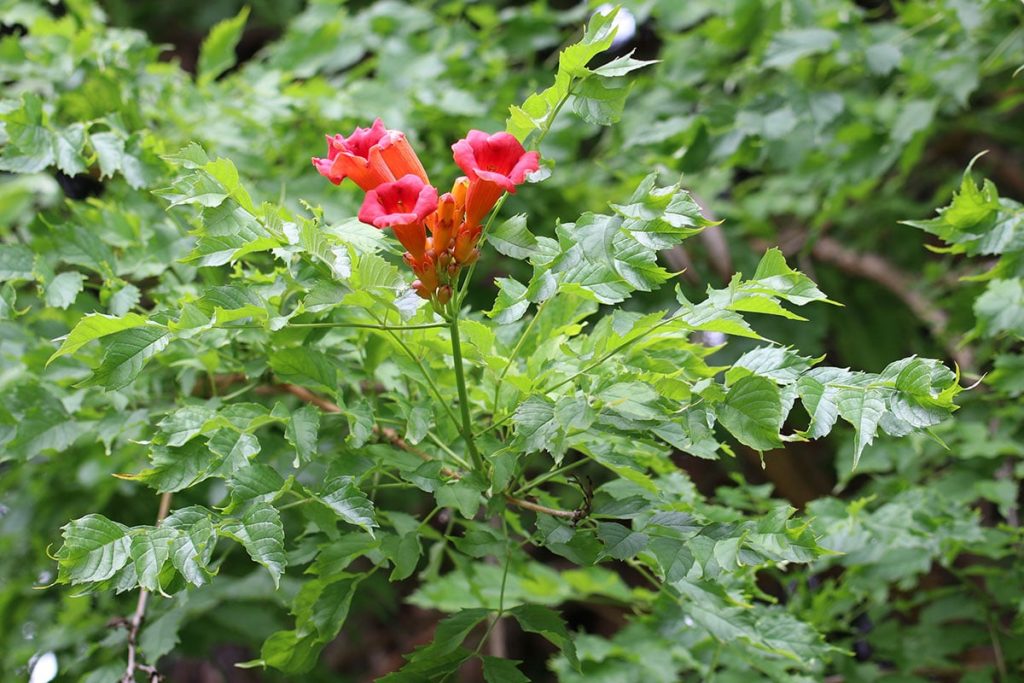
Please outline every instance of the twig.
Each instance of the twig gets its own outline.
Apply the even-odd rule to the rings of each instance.
[[[316,406],[327,413],[341,413],[342,409],[337,404],[317,395],[303,387],[292,384],[275,385],[272,389],[289,393],[308,403]],[[425,461],[431,461],[435,459],[427,453],[411,445],[394,429],[374,424],[372,428],[372,432],[398,448],[413,454]],[[444,466],[440,472],[445,476],[455,478],[462,477],[459,473]]]
[[[141,663],[138,659],[137,646],[139,633],[144,622],[149,598],[149,591],[141,588],[135,611],[130,620],[124,623],[128,630],[128,660],[125,672],[122,678],[122,683],[134,683],[136,672],[144,672],[151,683],[156,683],[163,679],[155,667]],[[156,520],[156,526],[160,525],[169,513],[172,496],[172,492],[164,492],[161,497]]]
[[[564,510],[547,507],[524,499],[520,499],[508,494],[505,497],[507,502],[515,506],[525,509],[557,517],[566,518],[575,521],[581,519],[584,515],[584,510]]]

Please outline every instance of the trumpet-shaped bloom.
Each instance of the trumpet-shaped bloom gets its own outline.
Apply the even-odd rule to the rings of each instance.
[[[358,128],[348,137],[339,134],[327,137],[328,145],[328,156],[324,158],[313,157],[312,162],[319,172],[335,184],[339,184],[346,178],[350,178],[365,191],[370,191],[382,183],[393,181],[395,177],[379,153],[378,144],[388,133],[379,117],[370,128]]]
[[[466,137],[452,145],[455,161],[470,180],[466,200],[466,222],[475,225],[489,212],[502,194],[506,192],[515,193],[515,187],[523,182],[527,174],[539,168],[539,153],[526,151],[512,134],[501,132],[490,135],[478,130],[471,130]]]
[[[401,178],[409,174],[417,175],[424,183],[429,184],[429,179],[424,168],[417,155],[409,143],[404,133],[389,130],[369,151],[369,155],[379,155],[395,178]]]
[[[367,193],[358,215],[359,220],[379,228],[391,227],[399,240],[416,260],[422,259],[426,246],[426,234],[424,222],[438,207],[437,189],[425,183],[415,174],[407,174],[399,180],[382,184]]]

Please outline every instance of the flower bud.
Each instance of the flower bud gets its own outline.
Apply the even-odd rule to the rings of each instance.
[[[426,288],[423,283],[419,280],[414,280],[412,283],[412,287],[419,297],[430,300],[431,296],[431,291]]]
[[[460,228],[456,238],[453,253],[455,260],[462,264],[466,263],[480,236],[482,229],[478,226],[464,224]]]
[[[442,305],[447,304],[450,300],[452,296],[452,288],[448,285],[442,285],[437,291],[436,297],[438,302]]]

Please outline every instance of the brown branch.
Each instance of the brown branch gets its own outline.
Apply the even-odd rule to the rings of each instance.
[[[341,413],[342,409],[337,404],[317,395],[305,388],[292,384],[279,384],[268,389],[289,393],[308,403],[316,406],[325,412],[332,413]],[[435,460],[432,456],[408,443],[396,430],[375,424],[372,428],[373,433],[398,448],[413,454],[427,462]],[[444,476],[457,479],[461,478],[461,474],[447,467],[443,467],[440,473]]]
[[[509,494],[505,494],[506,501],[512,505],[536,512],[577,521],[582,518],[585,514],[583,510],[564,510],[552,508],[545,506],[523,499],[516,498]]]
[[[138,636],[145,619],[146,610],[148,605],[149,591],[141,588],[135,611],[130,619],[121,623],[128,629],[128,660],[125,672],[122,678],[122,683],[135,683],[136,672],[141,672],[146,674],[150,683],[156,683],[163,679],[155,667],[144,664],[139,661],[137,650]],[[159,526],[167,516],[169,512],[172,498],[172,492],[164,492],[161,497],[155,525]]]

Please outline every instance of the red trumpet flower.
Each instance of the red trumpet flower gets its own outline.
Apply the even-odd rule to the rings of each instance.
[[[428,216],[435,212],[438,206],[437,190],[432,186],[424,183],[417,175],[407,174],[397,181],[383,183],[367,193],[358,215],[359,220],[379,228],[392,227],[396,236],[414,259],[419,260],[423,257],[426,246],[426,233],[424,223]]]
[[[455,161],[470,180],[466,201],[466,222],[471,225],[479,224],[504,192],[514,193],[516,186],[524,182],[526,174],[539,169],[539,153],[526,151],[515,137],[508,133],[500,132],[489,136],[480,130],[471,130],[466,137],[452,145]]]

